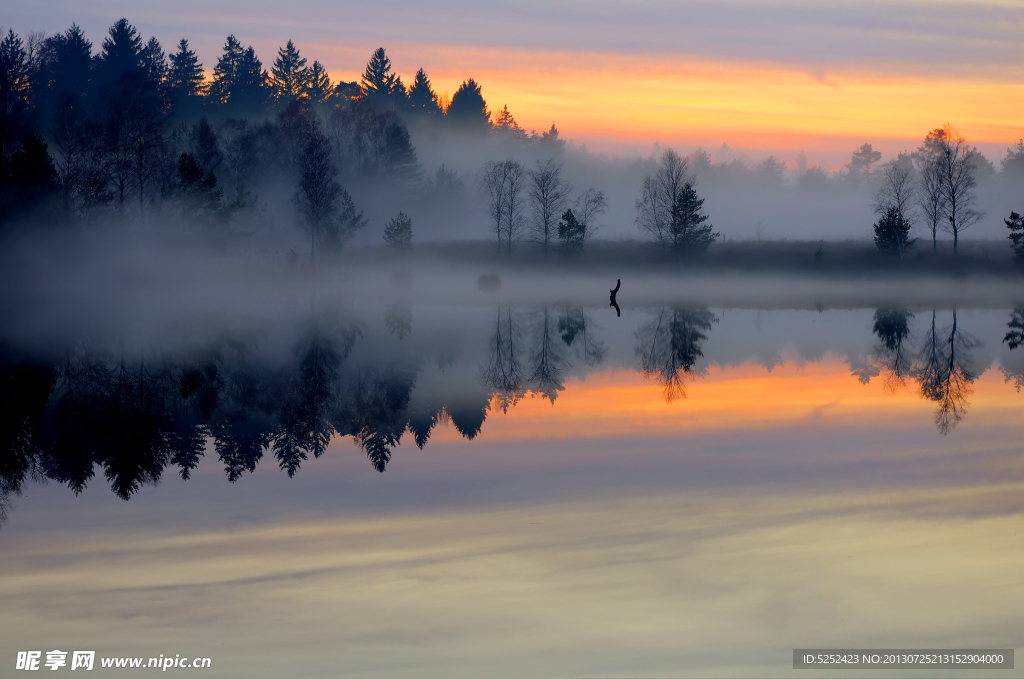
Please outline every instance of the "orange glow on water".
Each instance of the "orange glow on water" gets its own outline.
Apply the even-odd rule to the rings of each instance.
[[[852,375],[848,365],[835,359],[814,363],[776,367],[770,372],[760,365],[746,364],[737,367],[709,369],[706,375],[696,377],[685,386],[685,396],[669,401],[664,386],[632,370],[611,370],[591,374],[584,380],[570,379],[554,403],[530,393],[502,413],[497,398],[493,399],[479,439],[484,441],[639,435],[657,436],[686,431],[749,430],[807,425],[865,426],[878,427],[932,426],[936,404],[921,397],[913,380],[905,388],[890,392],[878,376],[865,385]],[[1019,406],[1022,396],[995,371],[990,369],[975,382],[963,426],[989,423],[1007,425],[1024,424],[1024,413]],[[441,427],[436,436],[451,443],[459,439],[454,427]]]

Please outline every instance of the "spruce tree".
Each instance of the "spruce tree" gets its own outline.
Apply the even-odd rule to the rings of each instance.
[[[1024,261],[1024,216],[1015,212],[1011,212],[1009,218],[1003,220],[1010,232],[1008,237],[1011,241],[1015,259],[1019,262]]]
[[[303,84],[303,91],[305,95],[309,97],[310,101],[315,104],[320,104],[326,101],[333,93],[333,85],[330,80],[328,73],[319,61],[314,61],[312,65],[307,71],[306,79]]]
[[[879,250],[895,252],[902,260],[913,239],[908,238],[911,226],[903,216],[897,207],[891,206],[883,214],[873,227],[874,233],[874,241]]]
[[[168,68],[167,63],[166,56],[157,38],[154,36],[147,42],[142,51],[141,58],[143,72],[148,80],[154,84],[157,88],[163,91],[166,85]]]
[[[422,113],[430,115],[435,115],[440,113],[440,108],[437,102],[437,98],[435,93],[432,89],[431,83],[424,70],[421,67],[417,72],[413,83],[409,90],[408,97],[412,111],[418,113]]]
[[[447,119],[466,126],[481,129],[490,127],[490,115],[483,97],[481,87],[473,78],[465,80],[453,96],[446,114]]]
[[[187,39],[182,38],[178,45],[178,52],[169,55],[170,65],[167,76],[169,86],[174,93],[183,96],[196,96],[202,93],[203,81],[203,69],[195,51],[190,49]]]
[[[362,95],[371,101],[378,102],[386,100],[394,92],[397,76],[391,72],[391,63],[385,52],[384,47],[379,47],[372,55],[361,78]]]
[[[214,70],[213,78],[209,92],[210,102],[216,104],[225,104],[230,98],[235,89],[241,62],[244,51],[241,44],[234,35],[229,35],[222,49],[222,53]]]
[[[566,254],[575,254],[582,250],[586,239],[586,226],[577,219],[572,209],[568,209],[561,215],[561,219],[558,225],[558,237],[561,250]]]
[[[710,217],[701,213],[704,200],[698,196],[691,183],[686,182],[676,197],[671,209],[670,236],[673,250],[679,253],[699,253],[705,251],[717,238],[721,234],[713,231],[713,226],[705,223]]]
[[[288,40],[285,47],[279,48],[278,55],[271,69],[270,84],[273,91],[273,95],[278,102],[285,105],[302,93],[307,76],[306,59],[301,57],[292,40]]]
[[[126,18],[122,18],[110,27],[107,38],[103,42],[98,60],[97,68],[99,84],[103,84],[115,80],[125,73],[137,70],[142,67],[143,42],[135,27],[130,24]]]
[[[402,212],[399,212],[398,216],[392,219],[385,225],[384,236],[384,240],[388,246],[397,249],[406,249],[411,246],[412,238],[412,222],[410,218]]]

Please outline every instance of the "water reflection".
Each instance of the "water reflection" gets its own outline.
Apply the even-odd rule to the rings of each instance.
[[[411,306],[397,305],[362,314],[315,307],[278,343],[259,332],[223,334],[170,349],[77,340],[48,353],[8,347],[0,351],[2,411],[0,469],[0,513],[6,497],[34,478],[51,479],[79,494],[100,472],[115,494],[127,500],[144,485],[159,481],[169,468],[186,480],[209,451],[215,453],[231,483],[252,471],[268,455],[291,477],[311,458],[321,457],[334,437],[352,437],[377,471],[384,472],[404,438],[424,449],[438,425],[448,423],[466,440],[479,435],[489,414],[508,412],[530,395],[556,406],[568,385],[597,371],[628,369],[658,383],[668,404],[686,398],[688,386],[714,366],[724,369],[756,359],[767,370],[784,363],[780,351],[795,344],[798,362],[845,354],[849,367],[864,383],[881,374],[884,393],[904,392],[914,382],[922,398],[935,404],[934,425],[947,435],[964,419],[977,377],[997,359],[991,354],[979,359],[982,342],[964,327],[956,309],[919,311],[897,306],[877,308],[866,324],[862,312],[834,312],[825,326],[815,326],[820,315],[809,312],[798,322],[785,321],[780,338],[761,331],[768,314],[682,305],[625,314],[628,323],[601,330],[583,306],[496,309],[468,312],[459,324],[441,319],[431,330],[431,314],[422,314],[414,333]],[[1022,309],[1013,310],[998,361],[1004,376],[1020,387],[1024,370],[1012,362],[1021,343]],[[595,416],[620,417],[619,396],[611,392],[591,405]],[[666,418],[686,414],[684,404],[663,405]],[[828,340],[810,341],[832,325],[839,328]]]
[[[694,369],[697,359],[703,356],[700,344],[708,338],[705,334],[718,320],[714,314],[705,307],[679,307],[662,309],[636,331],[636,353],[640,358],[642,374],[646,377],[654,377],[664,388],[665,401],[671,402],[686,397],[686,384],[697,374]]]

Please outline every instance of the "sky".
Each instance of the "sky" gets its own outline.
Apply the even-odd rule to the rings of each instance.
[[[554,121],[565,137],[606,152],[648,152],[655,141],[684,148],[729,146],[794,158],[801,150],[834,164],[844,161],[854,147],[868,140],[888,155],[916,145],[928,130],[950,122],[994,161],[1024,133],[1024,56],[1019,37],[1024,31],[1024,1],[845,2],[766,1],[704,2],[653,0],[642,2],[469,2],[462,0],[334,3],[325,0],[182,2],[98,0],[88,3],[56,0],[5,8],[3,23],[23,34],[31,30],[58,31],[77,21],[98,48],[108,26],[125,15],[147,36],[156,35],[167,49],[186,36],[210,71],[228,33],[255,47],[267,67],[286,40],[293,39],[305,57],[322,61],[334,80],[357,80],[372,50],[383,45],[406,83],[423,66],[439,92],[453,93],[464,78],[476,77],[493,112],[506,105],[526,129],[545,129]]]

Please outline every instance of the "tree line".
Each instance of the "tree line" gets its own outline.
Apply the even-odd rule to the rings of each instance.
[[[445,165],[428,174],[420,162],[408,131],[412,121],[495,135],[532,147],[543,159],[530,167],[513,158],[487,163],[477,175],[499,256],[512,253],[514,241],[536,242],[544,253],[578,254],[598,229],[596,219],[608,208],[604,192],[594,186],[577,192],[565,178],[559,158],[565,144],[554,125],[540,134],[522,129],[506,106],[492,115],[478,82],[467,77],[451,98],[436,92],[422,67],[406,86],[382,47],[373,51],[358,82],[333,82],[320,61],[309,62],[290,39],[266,69],[253,48],[228,35],[208,79],[199,57],[184,38],[167,54],[155,36],[147,39],[124,17],[113,24],[96,51],[77,24],[56,35],[29,34],[25,41],[11,30],[0,40],[0,225],[32,212],[61,220],[142,219],[162,208],[180,209],[181,221],[221,233],[245,231],[267,213],[259,189],[282,177],[292,186],[291,206],[307,236],[311,257],[338,250],[368,223],[355,200],[380,202],[397,194],[437,202],[463,195],[463,179]],[[924,228],[936,250],[939,231],[950,232],[955,253],[962,233],[985,215],[975,204],[978,179],[995,173],[995,167],[948,125],[930,132],[920,147],[876,168],[882,155],[867,143],[856,149],[840,178],[800,160],[797,185],[813,189],[838,181],[876,184],[874,233],[877,246],[903,258],[914,242],[912,231]],[[685,158],[668,149],[645,176],[635,206],[635,225],[656,244],[675,254],[700,253],[720,238],[704,210],[696,181],[755,182],[765,186],[782,186],[787,166],[772,155],[753,168],[741,162],[716,163],[700,148]],[[412,243],[412,213],[405,207],[386,225],[386,243],[400,249]],[[1002,173],[1009,178],[1024,175],[1023,140],[1003,158]],[[1024,219],[1014,212],[1006,221],[1016,251],[1024,259]]]

